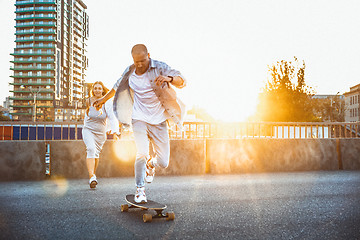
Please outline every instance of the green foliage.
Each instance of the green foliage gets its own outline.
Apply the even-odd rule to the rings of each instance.
[[[294,56],[294,62],[283,60],[269,67],[269,73],[270,77],[262,91],[259,95],[259,101],[255,118],[258,121],[283,122],[302,122],[317,121],[317,120],[313,113],[312,104],[313,89],[305,84],[305,63],[300,64],[297,58]]]
[[[342,122],[346,121],[345,120],[345,100],[340,98],[340,96],[336,95],[323,99],[313,99],[313,105],[314,113],[318,118],[321,121]]]

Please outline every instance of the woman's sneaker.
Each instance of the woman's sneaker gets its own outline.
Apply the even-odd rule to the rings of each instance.
[[[145,180],[147,183],[151,183],[153,181],[155,174],[155,170],[153,158],[151,158],[147,161],[146,166]]]
[[[145,191],[145,187],[137,187],[136,193],[134,199],[135,202],[138,203],[146,203],[147,201]]]
[[[90,178],[89,183],[91,189],[97,188],[96,187],[98,183],[97,178],[96,180],[96,175],[95,174]]]

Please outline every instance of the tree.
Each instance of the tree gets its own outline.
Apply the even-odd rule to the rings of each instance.
[[[321,121],[325,122],[329,121],[334,122],[344,122],[345,120],[345,100],[338,95],[331,95],[325,98],[315,98],[311,101],[313,101],[313,105],[314,113],[319,119]]]
[[[294,58],[294,62],[282,60],[271,66],[268,66],[270,78],[267,82],[261,93],[259,95],[259,102],[256,113],[255,119],[259,121],[284,122],[302,122],[317,121],[317,120],[313,113],[311,97],[314,95],[312,88],[306,85],[305,80],[305,61],[301,65],[296,57]]]

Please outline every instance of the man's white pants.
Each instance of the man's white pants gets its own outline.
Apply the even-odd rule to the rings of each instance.
[[[168,131],[167,125],[166,121],[156,125],[149,124],[145,122],[138,120],[133,119],[132,122],[133,129],[135,142],[137,148],[137,152],[135,164],[135,179],[137,187],[143,187],[145,184],[146,162],[150,157],[149,151],[150,143],[152,144],[156,160],[155,167],[167,168],[169,163],[170,153],[170,147]]]

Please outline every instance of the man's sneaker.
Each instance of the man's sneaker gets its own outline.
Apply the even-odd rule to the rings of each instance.
[[[145,193],[145,187],[138,187],[135,195],[134,199],[136,203],[146,203],[147,201]]]
[[[151,158],[147,161],[146,166],[145,180],[147,183],[151,183],[153,181],[155,174],[155,172],[154,161],[150,161],[154,159],[152,158]]]
[[[96,188],[96,187],[98,183],[97,178],[96,180],[96,175],[95,174],[90,178],[89,182],[91,190],[92,189]]]

